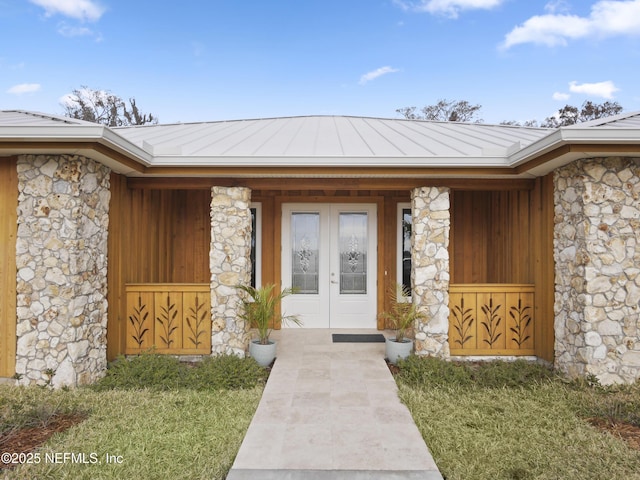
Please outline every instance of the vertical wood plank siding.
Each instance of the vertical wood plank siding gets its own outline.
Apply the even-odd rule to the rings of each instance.
[[[549,361],[553,361],[554,345],[553,320],[554,280],[553,245],[553,180],[552,174],[536,179],[533,190],[495,191],[454,191],[452,198],[452,220],[450,250],[451,263],[451,284],[535,284],[535,348],[532,354]],[[450,323],[450,334],[455,334]]]
[[[16,248],[18,189],[17,166],[16,158],[11,157],[7,158],[0,158],[0,314],[0,377],[12,377],[15,373],[16,341],[16,321],[17,317],[16,308]]]
[[[534,305],[535,289],[534,285],[503,284],[451,284],[450,291],[449,343],[452,355],[535,355],[535,326]]]
[[[107,355],[110,360],[126,350],[126,302],[125,283],[209,283],[210,207],[211,195],[209,190],[163,190],[129,189],[125,177],[114,173],[111,178],[111,191],[108,272],[109,288],[108,292],[109,310],[107,337]]]
[[[125,354],[138,354],[153,348],[156,353],[183,355],[181,354],[198,355],[211,353],[211,325],[210,284],[165,284],[155,283],[153,284],[130,284],[126,286],[126,341]]]
[[[450,240],[451,284],[477,284],[498,283],[535,285],[535,355],[548,360],[553,360],[553,300],[554,282],[553,259],[553,190],[552,175],[535,180],[533,189],[496,191],[462,189],[453,191]],[[109,304],[108,355],[110,359],[125,351],[126,343],[126,283],[209,283],[210,207],[210,190],[192,190],[128,188],[126,178],[113,173],[109,246]],[[285,202],[378,202],[379,230],[378,312],[389,308],[388,288],[396,281],[397,203],[409,201],[409,188],[405,190],[319,190],[299,191],[277,190],[252,190],[252,201],[262,203],[262,283],[280,283],[281,205]]]
[[[555,315],[554,311],[555,289],[555,268],[553,247],[554,229],[554,194],[553,173],[543,177],[537,178],[531,205],[531,215],[535,220],[531,231],[532,241],[530,256],[533,266],[536,301],[535,305],[536,325],[536,356],[549,361],[553,361],[555,348],[554,344],[555,340],[554,323]]]
[[[453,195],[452,227],[453,231],[451,249],[453,264],[452,283],[533,283],[532,263],[529,254],[531,250],[533,225],[536,219],[531,219],[529,203],[532,195],[531,191],[507,191],[501,192],[455,191]]]

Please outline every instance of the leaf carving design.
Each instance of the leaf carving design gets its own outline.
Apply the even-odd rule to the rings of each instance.
[[[190,333],[189,339],[193,344],[196,349],[202,342],[201,335],[206,334],[206,329],[202,328],[207,316],[207,311],[204,304],[200,302],[199,298],[196,294],[194,307],[189,307],[189,314],[186,318],[186,322]]]
[[[156,321],[162,326],[162,333],[160,338],[164,343],[167,348],[171,348],[171,344],[174,343],[174,339],[171,338],[178,327],[175,323],[175,320],[178,313],[175,303],[171,303],[169,294],[167,295],[166,306],[160,306],[161,311],[160,316],[156,317]]]
[[[132,337],[137,344],[140,349],[144,341],[144,336],[150,330],[146,326],[146,321],[149,314],[146,304],[143,304],[140,294],[138,297],[138,305],[133,307],[133,314],[128,317],[133,330]]]
[[[498,331],[501,321],[502,320],[498,314],[501,305],[496,305],[494,308],[493,301],[493,297],[489,297],[489,304],[482,305],[481,309],[486,319],[481,323],[485,329],[489,338],[482,339],[490,346],[488,347],[493,348],[493,346],[501,336],[502,332]]]
[[[454,341],[459,344],[461,348],[464,348],[464,344],[469,340],[473,338],[473,336],[470,332],[472,328],[475,319],[473,317],[473,309],[469,308],[465,309],[464,302],[464,297],[462,297],[459,305],[455,305],[452,310],[455,322],[454,327],[460,337]]]
[[[511,339],[518,345],[519,349],[531,337],[529,333],[529,328],[532,321],[532,317],[530,313],[531,307],[530,305],[523,305],[520,297],[517,306],[511,306],[509,313],[510,317],[514,320],[514,326],[509,329],[514,335]]]

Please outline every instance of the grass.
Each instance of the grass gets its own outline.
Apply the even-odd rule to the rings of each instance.
[[[0,385],[0,435],[23,428],[44,426],[50,422],[54,416],[70,414],[86,414],[86,410],[74,395],[70,395],[68,391],[61,390],[55,391],[40,387],[36,388],[18,388]]]
[[[224,479],[231,467],[262,394],[265,372],[255,378],[254,360],[249,359],[239,362],[223,358],[215,365],[207,363],[201,367],[179,366],[180,373],[168,383],[158,375],[155,384],[139,364],[114,366],[104,381],[93,387],[54,391],[39,387],[18,387],[0,386],[0,411],[3,419],[2,432],[24,425],[37,423],[37,419],[57,411],[61,413],[84,412],[88,419],[63,433],[55,435],[38,450],[41,461],[36,465],[23,465],[4,474],[10,479],[103,479],[126,478],[181,479]],[[59,464],[45,461],[46,455],[66,453],[86,453],[87,459],[95,458],[100,463],[80,464],[69,461]],[[229,386],[218,372],[230,369],[243,372],[244,384]],[[165,361],[154,355],[137,361],[166,367]],[[135,370],[146,382],[144,388],[133,388],[131,384]],[[175,378],[190,378],[187,386],[173,386]],[[121,463],[106,463],[107,454],[121,459]],[[173,364],[166,371],[175,373]]]
[[[41,463],[3,472],[9,479],[101,479],[124,478],[185,479],[222,479],[227,475],[260,399],[265,373],[250,360],[224,358],[211,360],[198,367],[189,367],[154,355],[142,356],[133,360],[115,362],[106,378],[93,387],[55,391],[45,388],[0,386],[0,433],[29,426],[45,425],[56,414],[80,413],[87,417],[85,421],[53,437],[39,449]],[[411,357],[400,364],[400,372],[396,377],[401,398],[409,408],[441,472],[447,480],[518,479],[640,479],[640,452],[632,449],[622,440],[592,427],[586,419],[592,417],[619,420],[640,427],[640,385],[612,388],[604,388],[589,382],[569,383],[542,366],[523,362],[498,362],[479,365],[459,364],[426,358]],[[98,464],[53,463],[44,461],[46,454],[95,454]],[[120,463],[107,463],[106,454],[122,459]]]
[[[586,419],[597,414],[621,414],[629,421],[640,408],[640,386],[613,389],[595,388],[585,384],[568,383],[543,367],[520,362],[513,364],[501,362],[478,365],[468,365],[411,357],[401,367],[397,378],[401,400],[407,405],[439,468],[447,480],[518,479],[640,479],[640,452],[631,448],[622,440],[591,427]]]
[[[171,356],[155,354],[151,352],[128,359],[121,357],[111,364],[105,376],[91,388],[100,391],[116,388],[121,389],[131,389],[148,388],[154,390],[168,390],[183,388],[201,391],[206,390],[230,390],[250,388],[266,381],[267,371],[251,359],[245,359],[232,355],[208,357],[196,365],[186,364]]]

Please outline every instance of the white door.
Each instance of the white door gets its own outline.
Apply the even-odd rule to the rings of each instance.
[[[298,314],[305,328],[376,328],[376,318],[377,250],[376,227],[377,213],[375,204],[284,204],[282,227],[282,275],[283,287],[295,287],[296,293],[284,299],[282,306],[284,315]]]

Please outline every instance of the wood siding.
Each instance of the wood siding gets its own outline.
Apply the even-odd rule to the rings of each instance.
[[[181,355],[210,354],[212,326],[211,320],[210,287],[209,283],[203,284],[130,284],[126,286],[126,343],[125,354],[138,354],[152,349],[158,353]]]
[[[449,319],[449,342],[451,355],[535,355],[535,318],[534,314],[535,292],[535,285],[499,284],[451,284],[449,295],[450,314]]]
[[[0,377],[12,377],[15,373],[16,341],[16,323],[17,319],[16,306],[16,283],[17,279],[16,254],[17,219],[18,191],[17,162],[14,157],[0,159],[0,295]]]
[[[125,327],[127,318],[125,283],[209,283],[210,209],[211,193],[204,190],[152,190],[128,188],[126,177],[113,173],[111,177],[111,193],[109,239],[108,292],[109,309],[107,339],[108,343],[107,354],[110,360],[125,351],[126,341]]]
[[[453,261],[451,276],[452,283],[533,283],[532,263],[529,254],[532,244],[532,233],[535,221],[530,212],[531,191],[472,192],[455,191],[452,196],[452,228],[450,253]]]
[[[450,240],[451,284],[535,284],[535,324],[536,332],[535,355],[549,361],[553,361],[554,349],[554,272],[553,249],[553,174],[535,180],[533,189],[506,191],[454,191],[452,195],[451,236]]]
[[[532,193],[531,204],[531,215],[534,220],[533,227],[531,231],[531,250],[529,256],[532,262],[533,276],[536,292],[535,314],[536,318],[536,355],[540,358],[552,362],[554,358],[555,346],[555,333],[554,329],[555,317],[554,309],[555,295],[555,269],[553,240],[554,236],[554,190],[553,173],[536,179],[536,187]]]
[[[452,215],[450,249],[452,284],[477,284],[498,283],[535,285],[535,323],[536,333],[535,354],[548,360],[553,360],[553,182],[550,176],[518,184],[519,189],[487,190],[496,187],[496,182],[466,182],[463,188],[452,190]],[[210,205],[210,189],[203,184],[193,185],[187,181],[183,190],[177,188],[182,183],[161,184],[112,174],[112,190],[109,244],[109,302],[108,357],[112,359],[126,349],[126,283],[209,283]],[[284,202],[351,202],[374,203],[378,204],[378,313],[391,307],[386,293],[397,278],[397,204],[410,201],[410,184],[406,190],[348,189],[343,185],[351,180],[335,181],[335,189],[317,188],[294,190],[291,184],[282,189],[253,189],[252,201],[262,204],[262,283],[280,283],[281,207]]]

